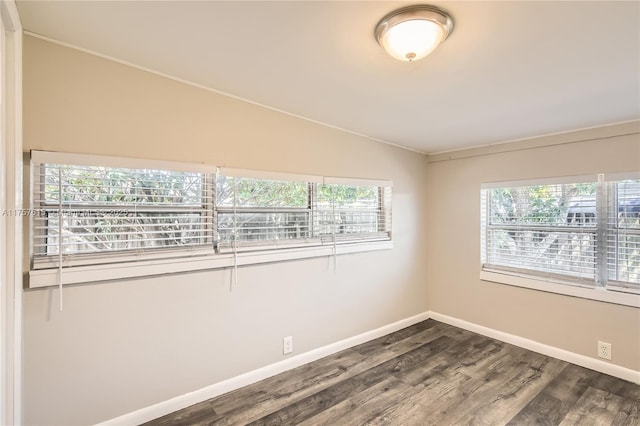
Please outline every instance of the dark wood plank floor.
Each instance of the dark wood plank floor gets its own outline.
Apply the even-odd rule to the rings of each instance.
[[[428,320],[399,331],[171,414],[145,424],[147,425],[456,425],[640,425],[640,386],[432,320]]]

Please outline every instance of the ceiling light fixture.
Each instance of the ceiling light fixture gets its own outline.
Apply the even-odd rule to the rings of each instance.
[[[433,6],[427,5],[413,5],[393,11],[382,18],[376,26],[374,34],[377,41],[391,56],[399,60],[411,62],[422,58],[428,55],[441,43],[446,39],[453,29],[453,19],[445,12]]]

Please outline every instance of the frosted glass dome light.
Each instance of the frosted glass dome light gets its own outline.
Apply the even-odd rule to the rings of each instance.
[[[396,10],[386,15],[377,25],[375,29],[375,37],[379,44],[393,57],[399,60],[412,62],[428,55],[442,42],[446,39],[453,29],[453,19],[445,12],[432,6],[424,5],[415,5]]]

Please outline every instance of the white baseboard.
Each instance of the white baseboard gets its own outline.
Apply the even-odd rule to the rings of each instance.
[[[251,384],[349,348],[388,334],[430,318],[454,326],[464,329],[539,353],[559,359],[632,382],[640,384],[640,372],[521,337],[435,312],[429,311],[381,327],[269,365],[211,385],[206,387],[123,415],[100,423],[100,425],[123,425],[140,424]]]
[[[123,425],[140,424],[161,417],[165,415],[240,388],[297,367],[349,348],[383,336],[428,319],[429,317],[427,311],[419,314],[343,340],[286,359],[203,388],[123,415],[100,423],[100,425]]]
[[[428,313],[429,317],[435,320],[470,331],[508,343],[523,348],[568,362],[603,373],[629,381],[640,384],[640,372],[583,355],[572,352],[515,335],[503,332],[463,320],[438,313],[430,310]]]

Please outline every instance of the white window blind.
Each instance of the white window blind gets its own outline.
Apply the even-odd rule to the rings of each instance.
[[[219,174],[216,187],[216,205],[217,243],[220,250],[237,248],[238,249],[262,248],[266,246],[308,242],[312,236],[311,225],[311,184],[303,181],[291,181],[229,176]]]
[[[482,270],[493,271],[522,276],[539,277],[552,282],[569,283],[592,287],[605,287],[615,290],[632,291],[640,289],[640,180],[622,180],[606,181],[602,176],[598,179],[587,180],[577,177],[573,183],[566,178],[557,180],[537,181],[530,185],[519,181],[517,185],[503,184],[490,184],[481,190]]]
[[[55,163],[48,161],[46,153],[39,153],[32,158],[32,201],[34,209],[32,228],[33,269],[57,267],[62,260],[64,266],[106,263],[161,256],[181,256],[201,249],[212,250],[213,234],[213,174],[203,172],[149,168],[123,168],[88,164],[85,158],[76,165],[71,154],[64,163],[58,154],[52,156]]]
[[[612,193],[607,224],[608,228],[607,233],[608,237],[606,251],[608,280],[607,285],[613,289],[630,290],[640,291],[640,179],[630,179],[611,183],[610,189]]]
[[[368,185],[358,182],[358,184],[327,184],[319,185],[316,193],[317,212],[315,216],[315,226],[318,236],[324,240],[347,241],[367,239],[389,239],[391,230],[391,186]]]
[[[266,246],[316,245],[326,241],[334,243],[377,239],[391,239],[391,182],[381,181],[338,178],[325,178],[303,175],[290,175],[265,172],[262,179],[260,172],[221,168],[216,187],[217,248],[222,251],[235,249],[239,250],[262,249]]]
[[[483,227],[485,232],[484,257],[484,268],[495,268],[526,272],[553,278],[569,278],[583,282],[595,283],[596,227],[596,182],[555,184],[494,188],[483,191],[484,213]]]
[[[126,158],[32,151],[30,184],[32,205],[30,286],[36,287],[198,270],[233,267],[236,272],[239,265],[343,253],[391,248],[391,182],[338,178],[223,168],[199,164],[156,161]],[[336,244],[350,243],[337,251]],[[328,240],[333,246],[331,250],[326,245]]]

